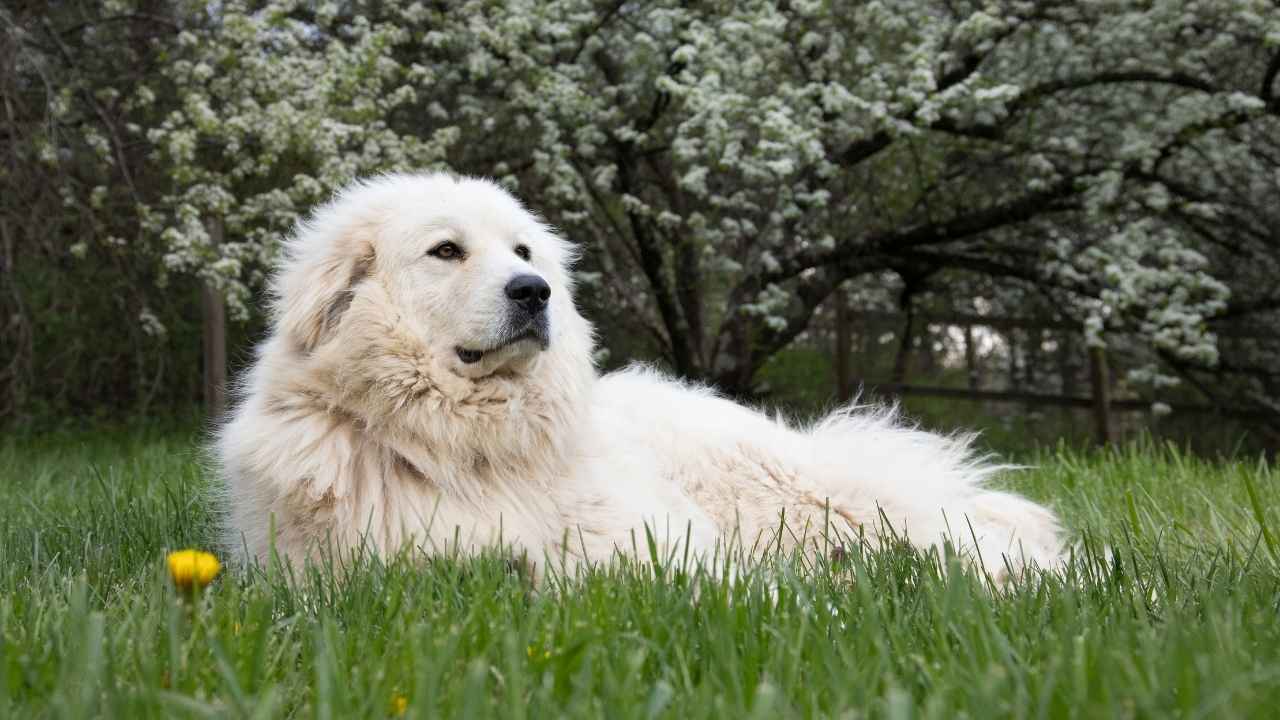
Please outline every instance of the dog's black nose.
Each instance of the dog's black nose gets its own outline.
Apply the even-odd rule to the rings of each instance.
[[[505,293],[508,298],[531,314],[535,314],[544,309],[551,293],[550,287],[544,279],[537,275],[531,274],[522,274],[511,279],[505,287]]]

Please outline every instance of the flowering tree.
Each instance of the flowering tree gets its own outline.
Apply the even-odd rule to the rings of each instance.
[[[173,58],[163,74],[172,85],[177,106],[147,134],[173,181],[172,190],[141,209],[147,227],[163,241],[166,269],[196,273],[223,290],[233,317],[248,317],[250,290],[259,284],[281,241],[309,209],[355,178],[389,170],[440,168],[446,150],[458,131],[452,127],[420,134],[420,125],[398,123],[432,73],[427,67],[397,62],[395,52],[410,34],[393,22],[339,15],[335,4],[303,9],[294,1],[251,8],[228,2],[201,25],[177,35]],[[222,219],[225,242],[213,243],[206,224],[211,216]]]
[[[198,95],[205,86],[230,113],[208,115],[206,101],[185,99],[183,121],[152,132],[186,174],[202,167],[182,142],[197,124],[211,134],[260,132],[265,153],[240,152],[243,141],[220,145],[221,177],[284,178],[241,200],[229,231],[240,243],[219,253],[219,276],[234,277],[310,202],[344,178],[376,168],[428,164],[446,157],[454,168],[502,177],[587,247],[602,303],[636,319],[678,372],[747,393],[760,365],[798,334],[834,287],[890,270],[906,281],[960,270],[1033,286],[1092,329],[1138,334],[1168,360],[1203,367],[1218,361],[1209,319],[1229,311],[1230,288],[1213,273],[1223,217],[1240,204],[1218,176],[1273,189],[1274,179],[1251,151],[1275,126],[1274,59],[1280,12],[1267,2],[761,2],[685,7],[680,3],[566,0],[548,3],[466,2],[440,13],[417,4],[370,17],[364,4],[278,5],[226,17],[197,52],[207,58],[175,66],[175,81]],[[212,209],[244,194],[194,175],[177,207]],[[186,223],[169,229],[177,265],[192,265],[201,231],[188,211]],[[280,176],[288,145],[309,147],[318,170]],[[418,119],[397,128],[392,120],[402,109]],[[256,103],[230,99],[266,92]]]
[[[509,80],[494,107],[511,126],[497,134],[515,139],[492,170],[527,167],[514,175],[575,236],[592,239],[609,304],[634,313],[678,371],[745,393],[759,365],[804,329],[818,305],[841,284],[891,269],[909,288],[940,273],[962,271],[1034,288],[1102,338],[1101,330],[1139,335],[1162,356],[1178,364],[1209,368],[1218,360],[1210,319],[1230,312],[1230,288],[1214,273],[1230,207],[1253,212],[1214,177],[1226,173],[1264,193],[1274,191],[1275,174],[1242,158],[1276,127],[1273,89],[1280,11],[1266,2],[910,3],[752,3],[690,10],[664,3],[559,3],[541,12],[569,20],[559,25],[531,22],[523,9],[489,10],[485,22],[471,22],[472,57],[501,65]],[[1274,243],[1250,250],[1274,258]]]
[[[243,316],[281,237],[306,209],[352,177],[392,168],[446,167],[501,179],[584,247],[583,289],[611,322],[634,329],[678,372],[748,395],[762,364],[796,338],[837,288],[855,299],[908,303],[914,293],[958,287],[996,288],[1010,302],[1039,302],[1088,329],[1092,341],[1141,345],[1152,362],[1134,377],[1156,385],[1187,379],[1221,394],[1223,373],[1236,373],[1232,391],[1280,397],[1272,347],[1223,339],[1280,306],[1270,282],[1279,254],[1275,227],[1280,9],[1270,0],[1065,0],[974,2],[959,0],[680,2],[673,0],[557,0],[384,3],[272,1],[169,6],[176,27],[159,80],[139,84],[132,97],[164,109],[144,134],[167,181],[138,200],[143,231],[157,242],[164,271],[198,275],[224,291],[234,316]],[[214,247],[205,229],[209,216],[225,220],[225,241]]]
[[[183,334],[158,332],[166,325],[180,325],[185,309],[181,296],[159,292],[155,242],[137,223],[137,206],[153,191],[157,169],[149,163],[143,129],[158,120],[155,101],[132,93],[155,70],[169,38],[178,32],[162,0],[143,0],[127,3],[9,3],[0,8],[0,213],[0,418],[52,411],[90,412],[120,403],[145,409],[152,401],[171,400],[183,389],[182,369],[191,363],[182,348]]]

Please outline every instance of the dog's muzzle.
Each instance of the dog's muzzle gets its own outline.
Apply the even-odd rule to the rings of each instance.
[[[475,364],[488,354],[520,342],[532,341],[537,343],[540,350],[548,349],[550,341],[550,325],[548,307],[551,290],[547,282],[536,274],[522,274],[514,277],[504,286],[504,293],[508,300],[508,317],[500,340],[487,348],[465,348],[459,345],[455,349],[458,357],[465,364]]]

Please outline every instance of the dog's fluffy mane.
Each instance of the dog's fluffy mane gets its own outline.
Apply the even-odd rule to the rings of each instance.
[[[317,210],[286,244],[271,284],[272,331],[237,393],[241,404],[218,436],[216,452],[224,473],[237,481],[224,505],[230,509],[228,544],[261,556],[272,513],[281,533],[275,545],[295,561],[307,556],[306,546],[326,539],[351,546],[359,533],[376,547],[390,551],[411,529],[398,527],[382,505],[366,496],[394,483],[428,484],[483,511],[484,502],[495,493],[513,493],[505,484],[526,483],[534,494],[565,471],[566,457],[583,412],[594,370],[590,361],[591,328],[580,318],[557,334],[553,347],[527,376],[494,375],[476,380],[459,375],[402,321],[401,313],[374,278],[376,218],[423,193],[456,191],[481,192],[511,212],[526,212],[512,197],[484,180],[439,176],[387,176],[357,184]],[[563,288],[573,287],[566,269],[574,254],[569,245],[539,224],[559,254]],[[295,527],[294,518],[310,519],[312,527]]]

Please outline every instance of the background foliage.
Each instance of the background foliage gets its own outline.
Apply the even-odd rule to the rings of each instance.
[[[979,337],[989,386],[1075,391],[1086,345],[1108,345],[1122,394],[1150,401],[1159,413],[1180,401],[1250,410],[1263,437],[1280,409],[1277,187],[1280,183],[1280,7],[1272,0],[1096,0],[1089,2],[977,2],[930,0],[701,2],[594,0],[535,2],[189,2],[182,0],[113,0],[101,3],[17,2],[0,9],[1,243],[0,413],[13,420],[188,406],[199,399],[199,287],[217,286],[231,310],[233,364],[260,330],[259,294],[280,240],[309,209],[352,178],[392,169],[444,169],[496,177],[583,246],[584,304],[601,328],[610,363],[645,357],[737,395],[789,401],[768,371],[790,352],[828,352],[843,328],[853,327],[861,380],[905,380],[906,365],[875,377],[876,345],[908,348],[919,372],[959,367],[958,325],[920,322],[923,317],[1019,317],[1058,331],[989,330]],[[216,217],[226,227],[222,243],[212,243],[207,224]],[[825,376],[801,391],[830,398]]]

